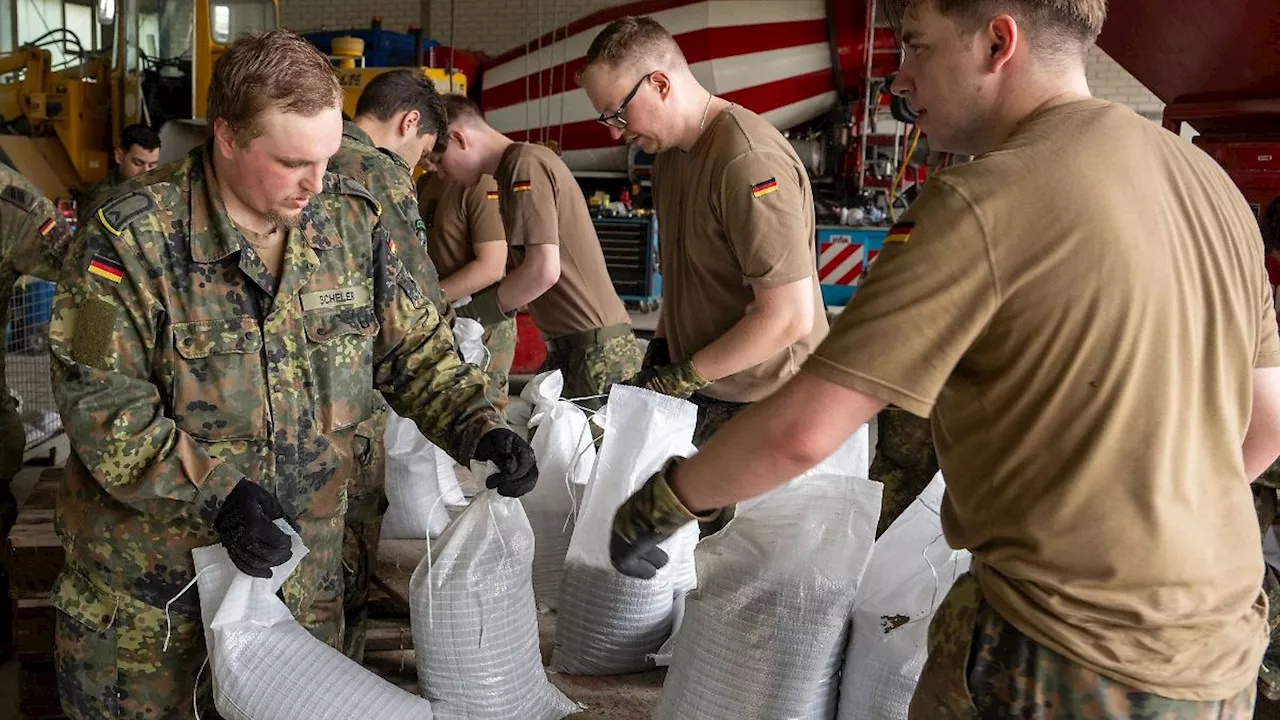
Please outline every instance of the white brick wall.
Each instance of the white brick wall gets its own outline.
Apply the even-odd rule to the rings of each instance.
[[[1162,116],[1164,105],[1159,99],[1122,67],[1108,56],[1099,48],[1095,46],[1089,50],[1087,68],[1087,76],[1090,87],[1095,96],[1126,105],[1143,115],[1158,121]]]

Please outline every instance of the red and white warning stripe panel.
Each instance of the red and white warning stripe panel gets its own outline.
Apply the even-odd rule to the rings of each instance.
[[[820,245],[818,260],[818,274],[820,284],[825,285],[856,287],[860,279],[879,253],[879,249],[870,248],[852,236],[835,234],[830,236],[829,240]]]
[[[778,127],[787,128],[819,116],[832,108],[836,97],[827,36],[825,0],[675,0],[639,3],[590,16],[591,22],[579,22],[532,42],[527,53],[523,46],[499,58],[499,63],[484,73],[483,103],[487,118],[494,127],[518,140],[557,140],[570,167],[580,170],[624,169],[626,156],[607,129],[594,121],[598,114],[574,79],[592,39],[606,24],[622,14],[643,12],[669,28],[685,53],[695,75],[713,93],[761,114]]]

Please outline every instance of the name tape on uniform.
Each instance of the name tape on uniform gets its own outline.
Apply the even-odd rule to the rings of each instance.
[[[369,304],[371,297],[370,291],[362,285],[353,287],[317,291],[301,294],[301,301],[303,312],[352,306],[361,306]]]

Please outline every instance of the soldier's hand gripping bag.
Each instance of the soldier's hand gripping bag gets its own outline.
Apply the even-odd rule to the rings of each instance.
[[[660,545],[671,559],[652,579],[636,579],[615,571],[609,553],[614,516],[619,507],[672,457],[693,454],[692,437],[698,409],[691,403],[635,387],[613,385],[606,408],[604,438],[568,549],[558,611],[556,643],[551,665],[554,670],[579,675],[604,675],[637,672],[654,667],[649,656],[658,651],[671,632],[674,597],[678,586],[686,589],[690,583],[681,577],[692,574],[693,548],[697,541],[697,525],[693,522]]]
[[[830,720],[835,714],[849,616],[871,554],[880,507],[881,485],[854,473],[865,466],[866,434],[860,431],[827,461],[778,489],[740,505],[734,518],[722,531],[699,542],[695,553],[698,588],[690,593],[655,717],[661,720],[736,720],[749,719]]]
[[[558,720],[580,709],[548,681],[542,664],[531,576],[535,545],[533,533],[520,501],[487,489],[457,518],[415,570],[410,585],[411,619],[421,695],[430,700],[436,718],[463,720]]]
[[[362,717],[383,720],[430,720],[432,713],[430,703],[392,685],[314,637],[295,620],[276,593],[307,552],[301,540],[282,519],[275,524],[290,537],[292,556],[286,563],[273,568],[271,578],[255,578],[238,571],[221,545],[192,550],[212,675],[216,709],[224,720],[355,720]]]

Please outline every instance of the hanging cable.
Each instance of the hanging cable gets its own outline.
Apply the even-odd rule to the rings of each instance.
[[[921,129],[917,126],[913,134],[909,149],[903,158],[897,173],[893,182],[889,189],[888,198],[888,209],[891,220],[896,223],[897,218],[895,208],[895,203],[897,191],[904,178],[909,165],[917,147],[921,134]]]
[[[560,90],[560,111],[556,143],[558,151],[563,155],[564,114],[568,91],[567,84],[567,72],[568,26],[563,28],[560,42],[561,48],[561,66],[562,72]],[[556,0],[555,11],[555,23],[558,28],[560,24],[562,0]]]

